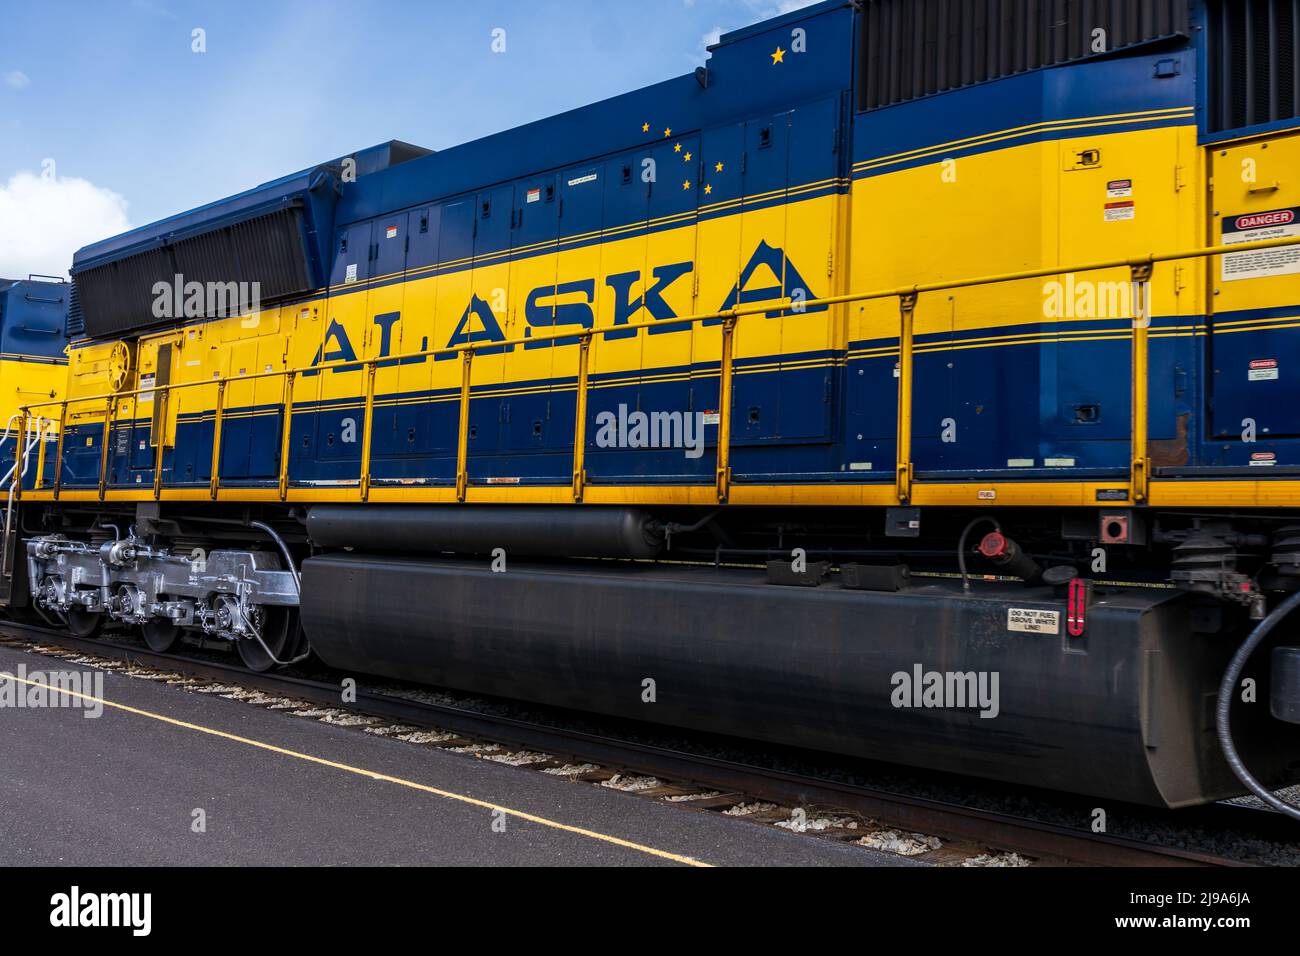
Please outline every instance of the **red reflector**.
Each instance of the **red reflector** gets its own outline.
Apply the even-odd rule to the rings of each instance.
[[[1067,632],[1072,637],[1080,637],[1085,633],[1089,590],[1088,582],[1082,579],[1076,578],[1069,582],[1067,610]]]

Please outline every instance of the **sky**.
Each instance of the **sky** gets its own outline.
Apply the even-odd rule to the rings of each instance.
[[[0,278],[21,278],[32,272],[63,276],[79,247],[390,138],[441,149],[689,72],[706,60],[705,47],[722,33],[807,5],[812,0],[41,0],[0,0]]]

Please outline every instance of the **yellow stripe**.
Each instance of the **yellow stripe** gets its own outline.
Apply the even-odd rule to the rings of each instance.
[[[1094,129],[1100,126],[1111,126],[1132,125],[1150,121],[1145,118],[1128,120],[1118,120],[1100,124],[1092,123],[1087,123],[1071,126],[1059,126],[1047,131],[1051,132]],[[952,151],[942,148],[936,148],[920,152],[910,159],[926,159],[943,155]],[[886,162],[874,161],[868,165],[854,168],[862,172],[897,164],[909,160],[896,160]],[[1019,138],[1024,134],[1008,134],[1010,135],[997,136],[976,145],[987,146]]]
[[[500,811],[521,820],[690,866],[711,867],[708,863],[588,829],[567,824],[472,797],[433,787],[413,781],[273,745],[260,741],[107,700],[75,691],[58,688],[59,693],[178,727],[374,780],[385,782],[437,796],[449,800],[493,811]],[[7,672],[0,672],[0,679],[7,679],[33,686],[50,686],[44,683],[20,677]]]
[[[1098,115],[1094,117],[1048,121],[986,133],[964,139],[890,155],[876,160],[863,161],[856,165],[864,165],[871,162],[900,158],[931,149],[942,149],[966,145],[989,137],[1010,133],[1026,133],[1050,128],[1064,124],[1084,122],[1101,123],[1105,121],[1135,117],[1143,117],[1148,119],[1167,114],[1176,115],[1187,115],[1194,112],[1194,107],[1178,107],[1128,113]]]
[[[931,153],[956,148],[964,148],[1037,132],[1055,131],[1061,129],[1080,129],[1094,126],[1113,125],[1123,122],[1144,122],[1159,118],[1173,119],[1193,115],[1194,107],[1174,108],[1097,116],[1086,118],[1049,121],[982,134],[964,139],[920,148],[870,160],[862,161],[854,165],[854,171],[884,164],[889,164]]]
[[[1029,482],[963,480],[955,483],[913,482],[913,500],[915,504],[989,506],[1097,506],[1096,490],[1128,489],[1127,476],[1118,476],[1108,481],[1057,479]],[[1170,507],[1275,507],[1292,504],[1300,498],[1300,481],[1279,479],[1245,480],[1228,478],[1219,480],[1153,479],[1150,485],[1150,505]],[[831,506],[840,505],[896,506],[896,490],[892,482],[879,480],[880,472],[874,482],[788,485],[734,483],[729,500],[734,504]],[[717,506],[715,485],[596,485],[587,486],[583,500],[589,504]],[[554,485],[470,485],[466,501],[475,504],[573,504],[572,487],[566,482]],[[458,504],[455,487],[427,484],[371,488],[369,502]],[[290,487],[286,499],[292,503],[348,503],[360,500],[356,481],[349,485]],[[217,497],[218,502],[281,502],[278,487],[222,487]],[[210,487],[205,483],[200,486],[162,489],[160,497],[165,501],[210,501]],[[119,502],[147,501],[153,498],[151,491],[134,488],[108,488],[104,500]],[[97,488],[63,488],[61,502],[98,502]],[[24,491],[23,500],[52,501],[52,490]],[[978,499],[977,490],[992,490],[996,498]]]
[[[1266,330],[1272,328],[1290,328],[1295,327],[1295,322],[1300,319],[1300,315],[1294,315],[1263,319],[1258,318],[1225,322],[1215,321],[1214,326],[1216,332],[1228,332]]]

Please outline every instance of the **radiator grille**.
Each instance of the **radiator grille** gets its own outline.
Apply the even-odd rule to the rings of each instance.
[[[94,337],[118,336],[178,320],[154,315],[155,285],[161,281],[171,287],[178,274],[186,284],[193,282],[229,287],[233,283],[250,290],[255,282],[263,304],[307,292],[312,288],[305,239],[303,210],[297,205],[241,222],[231,224],[99,266],[74,272],[75,307],[85,332]],[[202,314],[184,318],[213,318],[238,314],[241,298],[234,294],[219,298]]]
[[[1223,131],[1293,119],[1300,115],[1300,79],[1296,67],[1300,51],[1300,0],[1210,0],[1207,9],[1210,131]]]
[[[1189,35],[1187,0],[865,0],[858,30],[858,109],[873,109],[1051,65],[1065,63],[1154,41]],[[1097,30],[1104,31],[1104,51],[1096,49]]]

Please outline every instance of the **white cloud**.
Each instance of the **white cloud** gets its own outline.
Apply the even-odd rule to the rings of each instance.
[[[727,28],[716,26],[701,37],[701,51],[706,51],[708,47],[718,42],[722,33],[774,18],[814,4],[821,0],[741,0],[743,15],[738,22]],[[692,0],[686,0],[686,6],[692,6]]]
[[[84,245],[118,234],[130,228],[126,201],[121,195],[80,178],[46,177],[20,171],[0,187],[0,277],[18,279],[33,273],[66,275],[75,251]]]
[[[30,85],[30,78],[20,70],[13,70],[4,74],[3,80],[6,86],[12,89],[19,90],[23,89]]]

